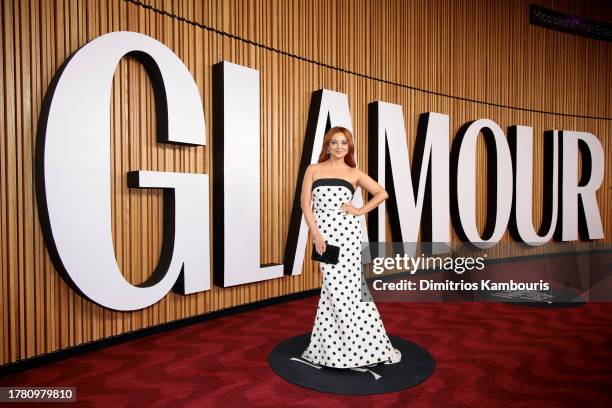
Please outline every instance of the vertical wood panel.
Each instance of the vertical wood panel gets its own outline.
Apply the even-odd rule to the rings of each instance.
[[[367,103],[379,100],[403,105],[409,150],[414,149],[417,121],[421,112],[434,111],[450,115],[451,141],[462,124],[478,118],[492,118],[504,129],[513,124],[534,126],[534,222],[537,227],[542,219],[542,180],[543,132],[551,128],[594,132],[604,145],[606,165],[612,158],[612,85],[609,74],[612,56],[610,43],[545,30],[528,24],[528,2],[394,0],[378,2],[339,0],[212,0],[144,0],[159,12],[125,0],[22,0],[2,2],[0,72],[0,128],[2,133],[0,147],[0,276],[1,354],[0,365],[95,340],[241,304],[320,287],[319,267],[306,256],[302,275],[283,278],[185,296],[170,293],[155,305],[140,311],[124,313],[104,309],[74,293],[56,273],[43,242],[38,216],[33,172],[37,126],[43,97],[54,74],[66,58],[87,42],[107,32],[125,30],[144,33],[164,43],[180,57],[192,74],[202,97],[206,121],[207,145],[194,148],[156,143],[154,94],[143,66],[130,58],[121,60],[113,77],[110,107],[111,142],[112,231],[117,261],[126,279],[135,285],[144,282],[156,266],[162,242],[162,191],[126,188],[126,172],[136,170],[195,172],[215,177],[210,164],[212,148],[212,65],[224,59],[259,70],[261,87],[261,189],[261,263],[282,263],[312,91],[325,88],[347,93],[355,132],[357,161],[362,171],[367,169]],[[574,2],[549,0],[541,5],[589,18],[611,20],[611,12],[604,2]],[[484,142],[478,141],[478,226],[483,231],[486,214],[486,158]],[[607,238],[612,232],[612,178],[608,168],[598,198]],[[550,244],[534,252],[582,247],[584,243]],[[280,51],[275,51],[208,30],[204,25]],[[512,256],[507,249],[500,248],[495,255]],[[502,242],[513,241],[507,233]]]

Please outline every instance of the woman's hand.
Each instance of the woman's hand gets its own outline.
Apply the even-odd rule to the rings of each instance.
[[[314,236],[314,242],[316,250],[316,252],[320,255],[325,252],[326,248],[326,244],[325,241],[320,233]]]
[[[359,216],[363,214],[362,209],[359,209],[355,207],[350,203],[346,203],[341,206],[341,207],[343,214],[351,214],[357,216]]]

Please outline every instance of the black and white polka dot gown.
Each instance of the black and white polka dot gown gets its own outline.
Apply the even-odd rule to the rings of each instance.
[[[351,214],[342,214],[341,209],[342,204],[351,202],[354,195],[354,186],[346,180],[337,178],[324,178],[313,181],[312,190],[313,214],[318,229],[327,243],[340,246],[339,262],[335,265],[324,263],[319,263],[323,279],[319,303],[309,345],[301,355],[302,358],[313,363],[330,367],[341,368],[361,367],[378,363],[393,364],[401,361],[401,353],[391,345],[378,311],[373,301],[361,301],[361,290],[367,300],[372,298],[366,286],[361,283],[361,231],[358,217]]]

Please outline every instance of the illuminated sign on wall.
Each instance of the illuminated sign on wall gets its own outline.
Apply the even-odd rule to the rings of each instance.
[[[131,55],[143,64],[154,86],[157,118],[158,143],[205,145],[205,122],[202,104],[196,84],[184,64],[170,49],[151,37],[131,32],[114,32],[99,37],[79,49],[62,66],[48,90],[41,118],[36,158],[37,166],[37,193],[43,232],[56,268],[77,291],[102,306],[127,312],[155,304],[173,288],[186,295],[210,289],[209,179],[207,174],[137,171],[126,174],[130,188],[155,188],[164,190],[163,244],[159,262],[147,283],[132,285],[121,274],[114,254],[111,226],[110,143],[110,104],[112,77],[121,58]],[[399,241],[416,242],[421,227],[425,238],[434,242],[450,242],[451,222],[464,239],[484,248],[496,245],[510,225],[515,237],[534,246],[549,242],[557,230],[564,241],[577,240],[579,227],[585,239],[600,239],[604,237],[596,196],[604,175],[604,150],[596,137],[588,132],[554,131],[546,134],[550,166],[544,171],[552,176],[548,224],[541,233],[536,232],[531,222],[533,133],[531,127],[513,126],[509,144],[502,129],[493,121],[484,118],[466,124],[449,146],[449,116],[432,112],[422,114],[412,167],[409,160],[402,106],[381,102],[370,103],[369,173],[392,192],[389,215]],[[347,95],[324,89],[313,93],[283,264],[260,265],[259,151],[260,141],[259,71],[227,62],[214,65],[213,113],[215,145],[212,159],[216,177],[213,183],[215,284],[225,287],[302,273],[308,231],[298,201],[305,168],[317,160],[326,129],[338,125],[353,129]],[[481,237],[476,226],[476,140],[482,136],[486,139],[493,182],[487,226]],[[369,232],[361,216],[363,240],[379,241],[385,234],[384,204],[371,213]],[[364,203],[359,189],[352,203],[359,208]],[[582,174],[578,174],[578,154],[582,154]]]

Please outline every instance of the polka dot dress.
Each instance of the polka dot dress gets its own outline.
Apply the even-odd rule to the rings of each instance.
[[[361,283],[361,231],[358,217],[351,214],[342,214],[341,204],[352,202],[355,187],[347,180],[335,178],[324,178],[313,181],[313,214],[318,228],[327,243],[340,246],[339,262],[335,265],[324,263],[320,263],[323,280],[319,302],[309,345],[301,355],[302,358],[316,364],[338,368],[349,368],[360,367],[382,362],[393,364],[401,361],[401,353],[391,345],[378,311],[373,301],[361,301],[361,291],[364,290],[365,299],[372,299],[367,287]]]

